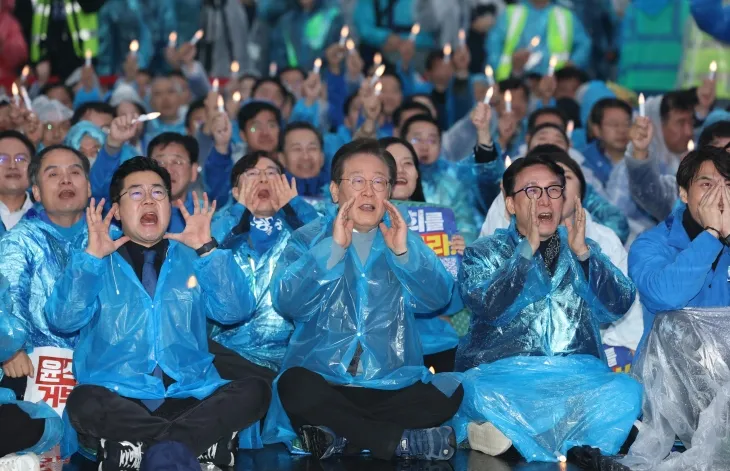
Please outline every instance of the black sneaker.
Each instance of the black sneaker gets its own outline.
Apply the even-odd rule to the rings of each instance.
[[[203,454],[198,457],[198,461],[202,464],[211,464],[216,466],[233,467],[235,464],[235,456],[238,450],[238,432],[235,432],[230,439],[222,439],[218,442],[210,447]]]
[[[402,459],[431,460],[445,461],[451,459],[454,455],[456,451],[456,439],[452,427],[446,426],[421,429],[411,429],[405,430],[401,439],[395,452],[396,456]]]
[[[572,448],[568,451],[567,458],[568,462],[577,466],[582,469],[598,471],[631,471],[629,467],[623,465],[617,461],[618,457],[604,456],[599,449],[584,445]]]
[[[97,456],[97,460],[99,463],[99,471],[136,471],[140,469],[144,452],[142,442],[126,442],[128,441],[117,442],[101,439],[100,446]]]
[[[342,454],[347,446],[347,439],[343,437],[338,437],[330,428],[323,426],[304,426],[300,428],[300,433],[304,450],[321,460],[324,460],[336,454]]]

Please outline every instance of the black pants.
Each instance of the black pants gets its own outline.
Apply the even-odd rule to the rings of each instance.
[[[449,398],[431,384],[418,383],[399,390],[382,390],[330,385],[321,375],[297,366],[284,372],[278,381],[278,392],[283,406],[296,430],[305,425],[327,426],[359,449],[369,449],[376,458],[391,459],[405,429],[425,428],[439,426],[453,417],[461,403],[464,393],[461,385]]]
[[[236,352],[214,341],[209,339],[208,344],[209,353],[214,355],[213,363],[221,378],[228,380],[242,380],[253,377],[263,379],[270,386],[271,386],[277,374],[272,370],[255,364],[242,357]]]
[[[45,427],[45,419],[31,419],[29,415],[16,405],[12,404],[0,405],[0,457],[27,449],[35,445],[39,442],[43,435]]]
[[[178,441],[188,446],[197,456],[206,451],[210,446],[261,419],[266,413],[271,397],[270,387],[263,379],[251,378],[244,381],[234,381],[223,386],[202,401],[194,398],[178,399],[166,399],[160,408],[151,413],[139,400],[123,397],[103,387],[88,385],[77,386],[69,396],[66,408],[72,425],[81,436],[118,441],[142,442],[148,446],[163,441]]]
[[[428,355],[424,355],[424,365],[428,368],[433,367],[436,373],[453,372],[455,367],[456,348],[444,351]]]

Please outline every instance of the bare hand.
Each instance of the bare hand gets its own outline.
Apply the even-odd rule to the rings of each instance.
[[[106,142],[107,145],[112,148],[120,148],[125,143],[131,140],[136,136],[137,128],[137,123],[132,122],[139,116],[135,115],[127,115],[125,116],[119,116],[112,121],[110,128],[110,132]]]
[[[455,253],[463,256],[466,246],[465,240],[461,235],[456,235],[452,237],[451,242],[452,254]]]
[[[253,214],[257,214],[261,200],[256,197],[261,187],[261,183],[257,181],[250,181],[244,177],[242,184],[238,190],[238,193],[236,197],[237,202],[241,204]]]
[[[168,46],[165,49],[164,53],[166,61],[174,71],[175,70],[179,69],[180,65],[178,50],[177,48]]]
[[[95,84],[95,79],[96,75],[93,66],[87,67],[85,66],[81,68],[81,74],[80,83],[82,88],[88,91],[93,89]]]
[[[346,48],[344,46],[340,46],[339,43],[334,43],[328,47],[325,51],[325,57],[327,61],[327,65],[329,70],[335,75],[339,75],[341,70],[341,61],[345,56],[347,52]]]
[[[539,231],[539,222],[537,206],[537,201],[530,199],[529,206],[531,215],[527,229],[527,238],[530,245],[532,249],[534,255],[538,250],[540,245],[541,239]]]
[[[723,238],[727,238],[730,234],[730,190],[727,186],[723,185],[722,198],[722,220],[721,227],[716,228],[720,231]]]
[[[401,255],[407,252],[407,237],[409,229],[404,219],[396,207],[389,200],[384,200],[385,209],[390,216],[391,224],[390,229],[382,221],[379,225],[381,231],[387,247],[396,255]]]
[[[128,236],[123,236],[115,241],[111,237],[109,233],[109,229],[113,218],[118,209],[118,205],[115,203],[105,218],[102,217],[105,199],[101,199],[98,205],[95,205],[95,199],[92,198],[89,206],[86,210],[86,218],[88,229],[88,244],[85,252],[97,258],[101,259],[117,251],[123,245],[130,240]]]
[[[32,113],[28,113],[23,129],[26,136],[37,146],[40,142],[43,136],[43,130],[42,125],[39,119],[36,114],[31,112]]]
[[[542,99],[544,104],[547,104],[554,95],[557,88],[557,81],[554,76],[544,75],[541,79],[538,85],[538,96]]]
[[[51,71],[50,61],[46,60],[37,64],[35,68],[36,72],[37,81],[41,84],[47,83],[50,77]]]
[[[165,234],[164,238],[176,241],[196,250],[212,240],[211,233],[211,221],[216,208],[216,201],[209,205],[208,194],[203,192],[203,203],[202,208],[198,199],[197,192],[193,191],[192,195],[194,207],[194,213],[191,215],[185,207],[182,201],[178,199],[175,204],[183,216],[186,225],[184,231],[178,234],[170,233]]]
[[[585,211],[581,203],[580,198],[576,196],[575,199],[575,207],[574,220],[568,218],[564,221],[568,232],[569,245],[574,254],[579,257],[585,254],[588,250],[588,249],[585,239],[586,217]]]
[[[517,120],[514,113],[503,113],[499,116],[498,125],[499,140],[503,148],[507,148],[510,141],[513,138],[517,131]]]
[[[315,74],[314,72],[310,72],[302,87],[303,98],[305,99],[308,106],[312,105],[321,98],[323,87],[320,74]]]
[[[512,63],[513,71],[519,73],[523,71],[526,64],[530,56],[531,52],[527,49],[521,49],[514,52],[512,56]]]
[[[398,35],[391,33],[383,47],[383,52],[394,52],[398,50],[402,41]]]
[[[189,65],[194,62],[197,51],[197,46],[189,42],[185,42],[179,47],[178,52],[178,60],[184,65]]]
[[[716,81],[705,78],[702,85],[697,88],[697,94],[698,102],[696,110],[702,119],[709,114],[716,99]]]
[[[11,378],[34,377],[34,367],[30,358],[24,350],[20,350],[8,360],[3,363],[3,371],[5,375]]]
[[[127,82],[131,82],[135,80],[138,70],[139,70],[138,59],[136,54],[127,54],[127,55],[123,64],[123,71]]]
[[[382,108],[382,103],[380,97],[376,96],[374,88],[370,86],[370,81],[367,79],[363,81],[360,90],[362,98],[363,113],[364,113],[366,119],[374,122],[379,119]]]
[[[232,125],[226,113],[222,112],[216,112],[216,113],[212,120],[211,128],[211,132],[216,150],[221,154],[227,154],[232,137]]]
[[[477,131],[479,144],[486,145],[492,145],[492,138],[490,128],[492,113],[491,107],[483,102],[478,102],[471,113],[471,120]]]
[[[277,211],[281,209],[288,204],[299,194],[296,186],[296,181],[293,176],[290,183],[285,175],[281,175],[268,180],[272,188],[272,201]]]
[[[653,137],[653,126],[650,119],[646,117],[637,116],[630,130],[629,135],[634,148],[634,158],[641,160],[645,160],[648,156],[648,150]]]
[[[347,76],[350,80],[355,81],[361,76],[365,67],[365,64],[358,50],[354,49],[353,51],[349,52],[346,60]]]
[[[415,55],[416,49],[414,41],[406,40],[408,41],[401,41],[399,48],[399,52],[404,69],[405,67],[406,69],[413,59]]]
[[[352,234],[354,227],[354,221],[349,216],[349,211],[353,208],[355,201],[355,197],[340,205],[333,229],[333,241],[345,250],[350,246],[352,239]]]
[[[717,185],[712,187],[708,192],[704,194],[699,203],[697,213],[698,211],[699,224],[704,228],[712,227],[718,231],[723,231],[723,219],[724,213],[727,209],[723,208],[723,212],[721,212],[720,207],[723,197],[725,185]],[[715,231],[710,231],[711,234],[715,235]]]

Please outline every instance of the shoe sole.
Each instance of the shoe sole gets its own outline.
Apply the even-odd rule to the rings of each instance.
[[[301,436],[304,449],[316,457],[321,460],[328,458],[331,454],[326,454],[333,442],[333,438],[328,434],[319,428],[310,426],[303,426],[301,429]]]
[[[482,424],[472,423],[468,423],[468,439],[470,446],[473,450],[479,451],[490,456],[498,456],[506,452],[512,445],[512,441],[507,437],[492,424],[488,422]]]

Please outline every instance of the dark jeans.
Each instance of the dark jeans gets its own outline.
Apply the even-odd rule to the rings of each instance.
[[[391,459],[405,429],[415,429],[439,426],[453,417],[462,402],[464,392],[461,386],[449,398],[433,385],[420,382],[399,390],[383,390],[330,385],[321,375],[304,368],[296,367],[285,371],[278,381],[278,394],[295,430],[305,425],[327,426],[340,436],[347,438],[350,443],[360,449],[370,450],[374,457],[381,459]]]
[[[210,396],[200,401],[194,398],[178,399],[166,399],[161,407],[151,412],[138,400],[123,397],[103,387],[88,385],[77,386],[70,395],[66,407],[71,423],[79,434],[98,440],[102,438],[114,441],[142,442],[148,446],[163,441],[177,441],[187,445],[197,456],[206,451],[210,446],[261,419],[266,413],[271,397],[270,386],[263,380],[256,377],[241,381],[234,381],[221,387]]]
[[[444,351],[428,355],[424,355],[424,365],[428,368],[433,367],[436,373],[453,372],[455,367],[456,351],[458,350],[456,348]]]

